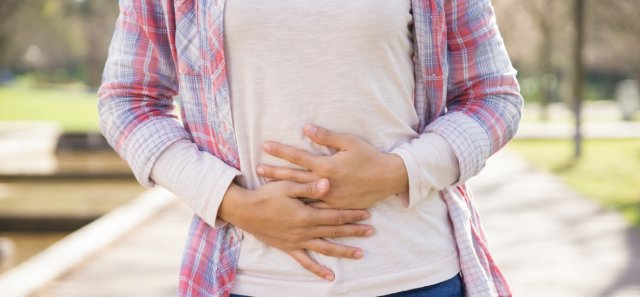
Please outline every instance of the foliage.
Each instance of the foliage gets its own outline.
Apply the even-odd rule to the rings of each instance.
[[[60,73],[69,74],[71,79],[82,81],[95,88],[100,82],[100,78],[118,9],[117,1],[87,0],[1,0],[0,5],[0,71],[9,70],[15,73],[38,72],[44,81],[57,81]]]
[[[584,153],[580,160],[572,160],[572,143],[568,140],[526,140],[516,139],[510,143],[509,147],[515,149],[526,156],[536,168],[548,171],[558,175],[569,185],[586,196],[594,199],[605,206],[620,210],[626,218],[636,226],[640,227],[640,174],[640,139],[589,139],[584,141]]]
[[[497,20],[511,58],[521,74],[520,79],[530,80],[523,84],[523,93],[528,100],[538,102],[569,101],[571,97],[570,89],[571,75],[572,41],[576,32],[570,21],[575,1],[538,0],[494,0]],[[619,81],[631,78],[640,79],[640,33],[640,0],[612,0],[608,1],[586,0],[586,38],[584,63],[586,75],[584,99],[612,99],[615,87]]]

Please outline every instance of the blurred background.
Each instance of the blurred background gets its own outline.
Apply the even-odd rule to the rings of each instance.
[[[493,0],[499,26],[520,82],[525,102],[524,115],[517,137],[487,165],[486,171],[472,181],[496,255],[519,296],[640,296],[640,130],[640,1],[634,0]],[[122,277],[149,280],[135,286],[143,296],[174,296],[182,245],[187,231],[189,210],[163,192],[147,192],[135,182],[128,168],[108,146],[99,132],[96,94],[118,11],[117,0],[0,0],[0,296],[132,296],[131,282]],[[134,211],[136,219],[114,216],[92,232],[86,230],[99,219],[123,209]],[[110,240],[95,240],[108,232]],[[21,283],[27,275],[31,284]],[[82,231],[83,237],[70,238]],[[148,252],[160,249],[163,253]]]

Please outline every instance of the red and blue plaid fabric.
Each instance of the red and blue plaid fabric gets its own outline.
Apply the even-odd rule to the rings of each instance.
[[[130,165],[137,179],[145,186],[153,186],[149,176],[154,161],[167,146],[180,139],[191,139],[203,150],[211,153],[239,170],[239,160],[230,109],[230,96],[224,56],[223,33],[224,0],[120,0],[120,12],[106,65],[98,103],[102,131],[112,146]],[[511,296],[508,285],[490,253],[472,196],[464,183],[482,169],[487,159],[507,143],[515,133],[520,120],[522,103],[515,71],[512,67],[496,24],[490,0],[411,0],[414,20],[415,106],[420,119],[418,132],[436,132],[450,143],[460,163],[460,181],[441,193],[447,204],[454,229],[467,296]],[[238,260],[240,243],[232,225],[216,230],[198,217],[193,216],[180,274],[178,296],[229,296]],[[175,96],[180,104],[182,125],[173,114]]]

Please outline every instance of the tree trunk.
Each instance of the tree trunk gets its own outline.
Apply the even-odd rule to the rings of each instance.
[[[582,101],[583,93],[583,58],[584,36],[584,0],[574,0],[574,13],[573,17],[575,32],[575,36],[573,52],[573,82],[572,95],[573,107],[575,118],[575,130],[574,141],[575,147],[574,154],[574,158],[577,159],[581,156],[582,152],[581,116]]]
[[[553,76],[551,68],[552,37],[551,28],[543,21],[541,25],[541,29],[543,37],[540,46],[539,58],[541,63],[540,70],[540,89],[541,93],[540,100],[540,119],[545,122],[547,122],[549,117],[548,107],[551,100],[552,90],[551,88]]]

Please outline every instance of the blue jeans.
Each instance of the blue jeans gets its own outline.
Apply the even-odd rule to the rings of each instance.
[[[423,287],[391,294],[383,296],[387,297],[463,297],[464,293],[463,286],[460,274],[458,274],[451,279],[432,285]],[[231,294],[230,297],[250,297],[248,296]]]
[[[391,294],[383,296],[390,297],[463,297],[464,293],[463,286],[460,274],[458,274],[451,279],[432,285],[423,287]]]

